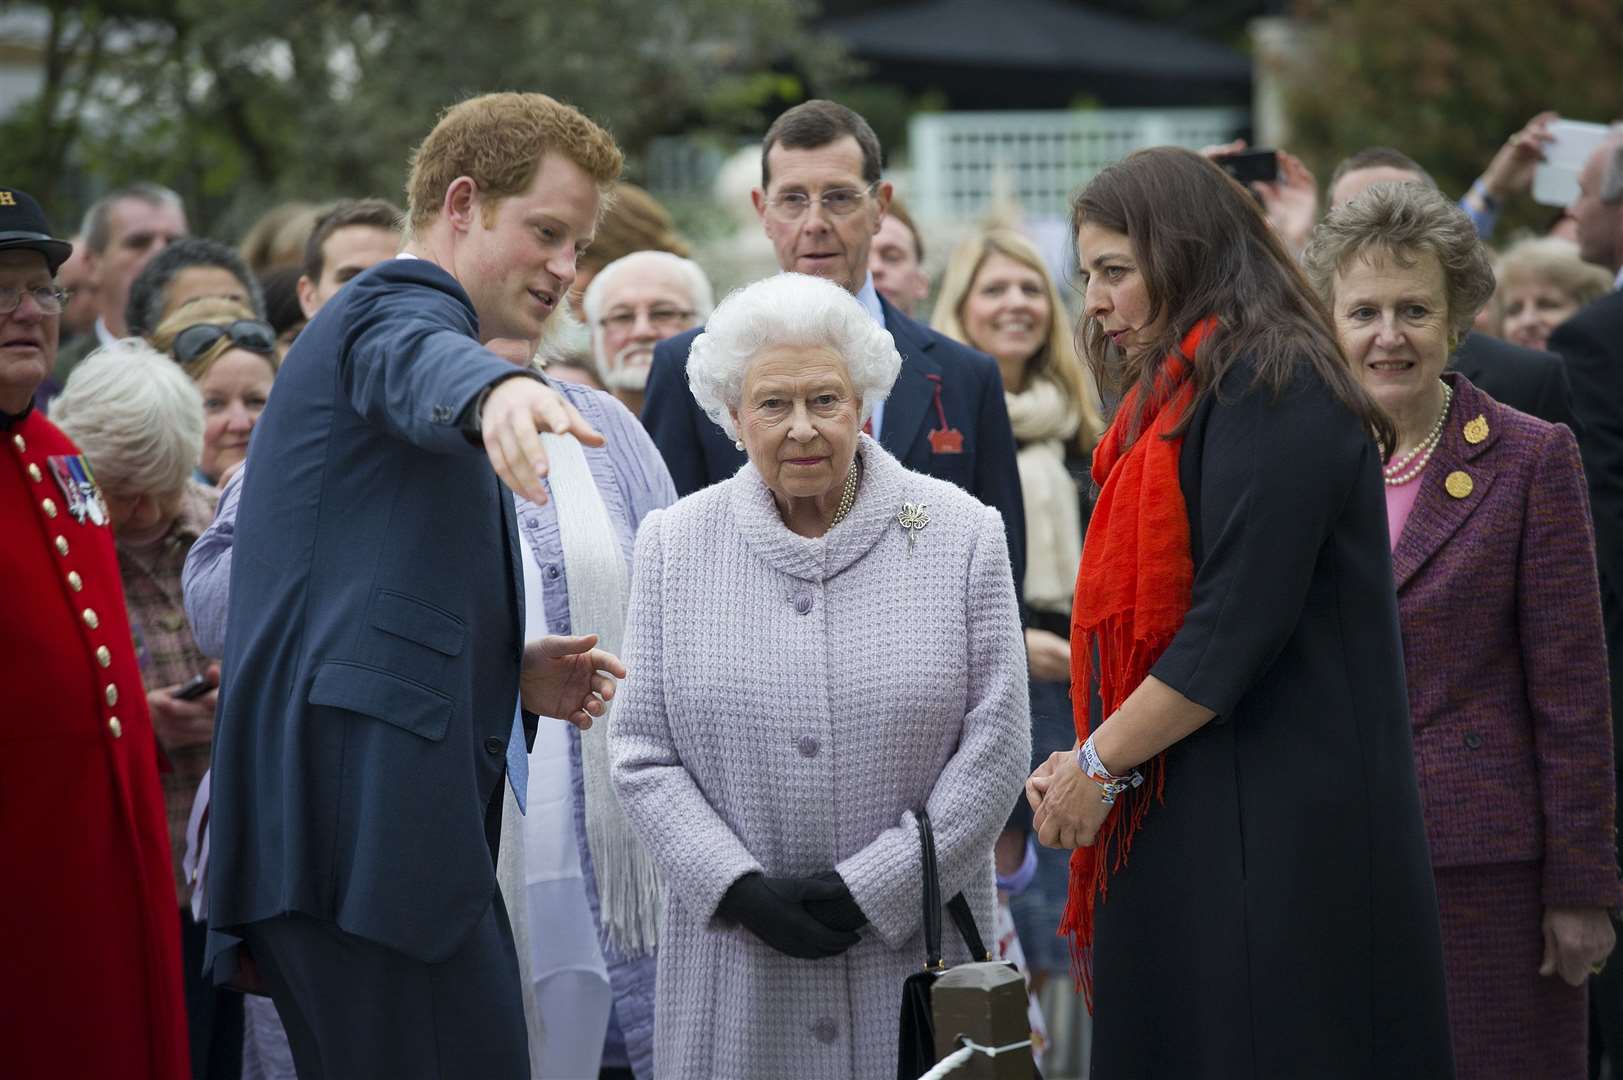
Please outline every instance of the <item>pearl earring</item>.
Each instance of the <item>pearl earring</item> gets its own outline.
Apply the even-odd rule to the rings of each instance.
[[[741,439],[737,439],[734,444],[736,449],[740,451],[745,451],[745,444]]]

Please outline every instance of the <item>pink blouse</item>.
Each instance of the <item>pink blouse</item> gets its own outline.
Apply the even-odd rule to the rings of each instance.
[[[1419,476],[1404,484],[1395,486],[1389,485],[1385,487],[1386,504],[1388,519],[1390,547],[1395,550],[1406,522],[1414,506],[1426,473],[1423,469]]]

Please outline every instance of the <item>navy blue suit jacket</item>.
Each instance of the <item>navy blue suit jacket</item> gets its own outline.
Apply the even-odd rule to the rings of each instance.
[[[256,429],[235,532],[224,665],[213,760],[209,894],[211,927],[226,931],[295,910],[428,963],[448,958],[491,904],[496,890],[486,811],[504,776],[522,655],[523,580],[512,498],[458,422],[482,389],[515,373],[514,367],[478,346],[476,311],[452,276],[425,260],[390,260],[360,275],[321,310],[287,356]],[[210,942],[210,960],[234,943],[228,932]]]
[[[1002,514],[1017,592],[1021,593],[1026,557],[1024,512],[1013,438],[999,369],[992,359],[910,319],[881,297],[884,320],[904,363],[884,408],[879,443],[909,469],[953,482]],[[703,328],[672,337],[656,346],[641,419],[665,460],[679,495],[685,496],[735,474],[747,457],[700,408],[687,386],[686,363],[692,342]],[[938,386],[945,427],[963,433],[961,452],[938,452],[929,436],[944,427],[936,408]]]

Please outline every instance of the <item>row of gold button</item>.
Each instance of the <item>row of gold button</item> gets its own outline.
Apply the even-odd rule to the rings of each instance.
[[[98,664],[103,670],[110,668],[112,656],[108,646],[99,645],[95,653]],[[82,611],[82,618],[89,629],[99,629],[99,617],[95,610],[87,607]],[[109,707],[116,706],[119,696],[116,684],[109,682],[104,686],[104,697]],[[66,575],[67,584],[76,593],[83,590],[83,580],[77,571],[69,570]],[[58,512],[57,506],[51,498],[47,497],[41,500],[41,508],[49,519],[56,519]],[[107,725],[110,734],[116,739],[122,737],[122,723],[116,715],[109,718]],[[54,545],[61,556],[66,557],[71,549],[65,536],[58,534],[54,540]],[[43,475],[37,464],[30,463],[27,470],[32,482],[39,483],[43,482]],[[14,446],[19,453],[26,452],[26,441],[22,435],[13,435]]]

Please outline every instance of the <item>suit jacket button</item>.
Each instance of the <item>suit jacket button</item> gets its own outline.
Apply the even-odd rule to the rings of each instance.
[[[504,741],[500,738],[492,736],[486,739],[484,745],[486,752],[491,755],[496,756],[503,754],[505,747]]]
[[[1478,749],[1482,746],[1483,741],[1480,735],[1474,732],[1467,732],[1464,736],[1464,745],[1469,749],[1474,750]]]

